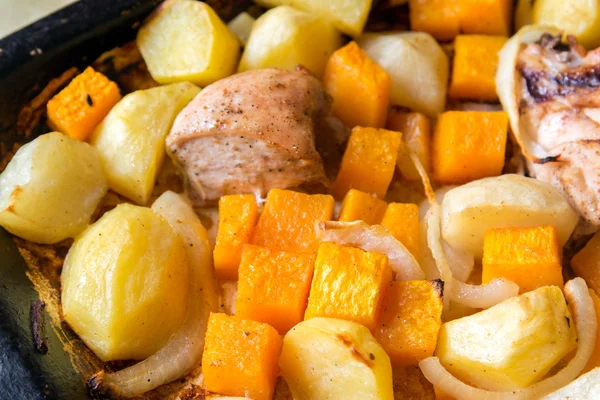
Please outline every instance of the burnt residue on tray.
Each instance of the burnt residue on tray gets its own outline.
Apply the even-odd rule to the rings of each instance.
[[[35,300],[31,306],[30,311],[30,318],[33,341],[34,346],[37,351],[42,354],[47,354],[48,350],[48,347],[46,343],[45,324],[45,316],[44,312],[45,304],[42,300]]]

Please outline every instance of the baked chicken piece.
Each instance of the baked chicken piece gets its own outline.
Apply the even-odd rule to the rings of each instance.
[[[264,197],[270,188],[287,188],[313,183],[327,183],[322,160],[316,149],[315,140],[329,115],[330,101],[320,81],[306,70],[288,71],[273,69],[260,69],[237,74],[209,85],[183,109],[176,119],[166,141],[169,154],[186,176],[188,195],[196,206],[213,202],[226,194],[250,193]]]
[[[552,184],[560,190],[587,225],[597,229],[600,225],[600,49],[587,52],[571,35],[564,42],[560,32],[533,27],[514,36],[501,52],[501,61],[497,77],[497,87],[504,107],[509,112],[513,132],[528,162],[529,173],[538,179]],[[514,62],[514,85],[507,76],[510,72],[506,70],[508,61]]]

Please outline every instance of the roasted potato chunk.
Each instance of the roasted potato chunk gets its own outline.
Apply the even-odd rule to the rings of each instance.
[[[180,327],[186,316],[188,293],[188,271],[185,246],[180,236],[175,233],[168,223],[151,209],[122,203],[107,213],[78,237],[66,257],[61,277],[62,283],[62,307],[65,320],[95,354],[104,361],[128,359],[144,359],[153,354],[164,345],[171,335]]]
[[[354,322],[328,318],[313,318],[297,325],[286,334],[280,359],[281,372],[292,392],[294,399],[299,400],[342,399],[346,400],[359,399],[390,400],[394,398],[390,359],[365,326]]]
[[[290,70],[294,70],[298,65],[302,65],[319,77],[323,75],[328,58],[341,44],[341,36],[328,21],[316,15],[286,6],[280,6],[268,11],[255,21],[238,68],[239,72],[255,69],[272,67]]]
[[[98,150],[110,189],[139,204],[145,205],[149,201],[159,171],[165,156],[165,139],[177,115],[193,97],[201,91],[198,87],[188,82],[174,84],[133,92],[122,99],[109,113],[104,120],[96,129],[90,142]]]
[[[138,31],[137,44],[153,78],[161,84],[188,81],[201,86],[205,86],[234,73],[239,54],[240,43],[237,38],[227,27],[210,6],[203,2],[191,0],[168,0],[156,9]]]
[[[55,243],[78,234],[86,228],[95,209],[107,190],[107,185],[103,172],[98,152],[88,144],[69,137],[61,133],[53,132],[41,136],[20,148],[0,176],[0,225],[13,234],[27,240],[47,244]]]

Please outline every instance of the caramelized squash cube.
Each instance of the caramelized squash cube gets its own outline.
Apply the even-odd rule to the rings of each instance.
[[[222,196],[219,201],[219,219],[218,232],[216,238],[216,243],[213,252],[215,272],[218,278],[222,280],[236,280],[238,276],[238,267],[240,263],[243,245],[250,242],[252,233],[258,217],[258,208],[254,195],[232,195]]]
[[[553,226],[544,226],[540,227],[503,228],[487,230],[484,235],[484,247],[482,280],[484,284],[495,278],[505,278],[519,284],[521,294],[543,286],[556,285],[562,288],[563,284],[561,257],[562,250],[559,244],[557,232]]]
[[[416,112],[405,112],[394,109],[389,113],[385,128],[402,133],[403,144],[410,150],[417,155],[426,171],[431,171],[431,134],[430,121],[424,114]],[[421,178],[408,153],[401,149],[397,159],[397,166],[403,177],[408,180],[420,180]]]
[[[284,334],[297,324],[303,320],[312,278],[314,263],[314,255],[298,253],[291,253],[250,245],[244,245],[239,272],[238,290],[235,309],[236,315],[242,318],[267,323],[277,329],[280,334]]]
[[[87,67],[84,71],[73,79],[70,83],[47,103],[48,126],[77,140],[85,141],[93,131],[96,126],[101,122],[111,109],[121,98],[118,86],[101,73],[97,72],[91,67]]]
[[[381,313],[374,335],[389,356],[393,367],[399,367],[417,365],[419,361],[433,355],[437,341],[438,333],[442,323],[441,318],[443,307],[442,297],[443,283],[439,281],[413,280],[415,281],[393,281],[386,290]]]
[[[596,233],[588,242],[583,249],[578,252],[572,259],[570,264],[574,272],[579,276],[585,280],[589,288],[593,289],[596,293],[600,293],[600,233]]]
[[[459,11],[461,32],[468,34],[501,35],[506,36],[510,36],[511,23],[512,17],[512,0],[459,0],[460,9]]]
[[[349,222],[361,220],[368,224],[377,224],[381,222],[387,207],[387,203],[367,193],[352,188],[346,195],[342,203],[339,217],[339,221]]]
[[[345,124],[350,127],[359,126],[381,128],[385,125],[390,93],[390,78],[387,73],[361,50],[357,43],[353,41],[332,54],[327,63],[323,80],[326,91],[333,97],[332,112]]]
[[[380,306],[388,286],[392,278],[392,271],[388,264],[387,256],[377,253],[364,251],[360,249],[327,242],[320,245],[315,263],[314,272],[305,318],[323,317],[343,319],[352,321],[362,324],[371,330],[375,328]]]
[[[252,244],[293,252],[315,253],[319,246],[314,227],[316,222],[332,220],[334,205],[334,199],[328,195],[310,195],[289,190],[271,189],[268,194],[265,205],[254,231]]]
[[[224,395],[231,396],[249,397],[255,400],[270,400],[273,394],[278,372],[278,361],[282,346],[282,341],[277,331],[269,325],[219,313],[212,313],[209,319],[202,362],[202,370],[204,377],[204,385],[209,391]]]
[[[381,224],[387,228],[389,232],[409,250],[416,259],[419,259],[420,234],[419,221],[419,208],[416,204],[404,203],[390,203],[387,208],[383,217]]]
[[[454,49],[454,56],[451,83],[449,89],[449,96],[455,99],[461,99],[491,101],[498,101],[495,82],[495,75],[498,62],[498,54],[508,39],[504,36],[460,35],[455,38]]]
[[[409,0],[411,30],[418,31],[427,32],[440,41],[451,40],[460,32],[459,0]]]
[[[504,165],[508,125],[508,115],[504,112],[456,111],[449,111],[439,115],[433,137],[433,170],[435,179],[442,184],[461,184],[481,178],[500,175]]]
[[[355,127],[352,131],[347,147],[344,154],[339,172],[333,187],[334,195],[337,199],[342,199],[351,188],[357,189],[369,193],[374,193],[378,198],[383,199],[392,180],[401,143],[401,133],[382,129],[359,127]]]

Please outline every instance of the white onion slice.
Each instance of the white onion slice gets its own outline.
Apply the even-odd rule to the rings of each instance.
[[[499,53],[499,60],[495,79],[497,92],[501,103],[504,109],[508,114],[513,135],[520,147],[524,156],[531,160],[547,157],[551,155],[544,151],[527,133],[525,129],[521,129],[519,114],[519,101],[518,97],[517,76],[519,73],[516,68],[517,59],[523,43],[527,44],[536,42],[545,33],[556,35],[562,33],[557,28],[549,26],[534,25],[530,25],[522,28],[507,42]]]
[[[400,281],[409,280],[421,280],[425,279],[425,274],[414,257],[406,247],[392,235],[381,225],[369,225],[361,221],[347,222],[329,221],[317,222],[315,227],[318,240],[322,241],[358,247],[366,251],[376,252],[387,255],[389,264],[395,275],[395,279]]]
[[[218,294],[212,266],[211,249],[206,231],[191,207],[178,195],[169,191],[161,195],[152,205],[152,209],[169,223],[176,233],[180,235],[186,244],[190,280],[189,282],[190,298],[186,319],[183,325],[160,350],[148,358],[132,366],[114,373],[99,373],[90,379],[89,385],[92,390],[112,393],[124,397],[134,397],[182,377],[191,372],[201,361],[207,324],[210,313],[218,311]]]
[[[457,379],[444,368],[437,357],[430,357],[421,361],[419,365],[427,380],[449,395],[454,397],[458,400],[468,399],[487,400],[535,400],[568,384],[578,376],[585,367],[594,349],[597,331],[597,320],[593,302],[584,279],[576,278],[566,283],[564,290],[565,298],[571,305],[577,332],[579,345],[576,353],[567,366],[554,375],[526,388],[514,391],[502,392],[490,391],[473,387]]]
[[[519,286],[515,283],[509,280],[502,278],[491,280],[489,283],[481,285],[473,285],[461,282],[455,279],[453,291],[451,294],[451,300],[471,308],[477,308],[486,309],[506,300],[519,294]]]

